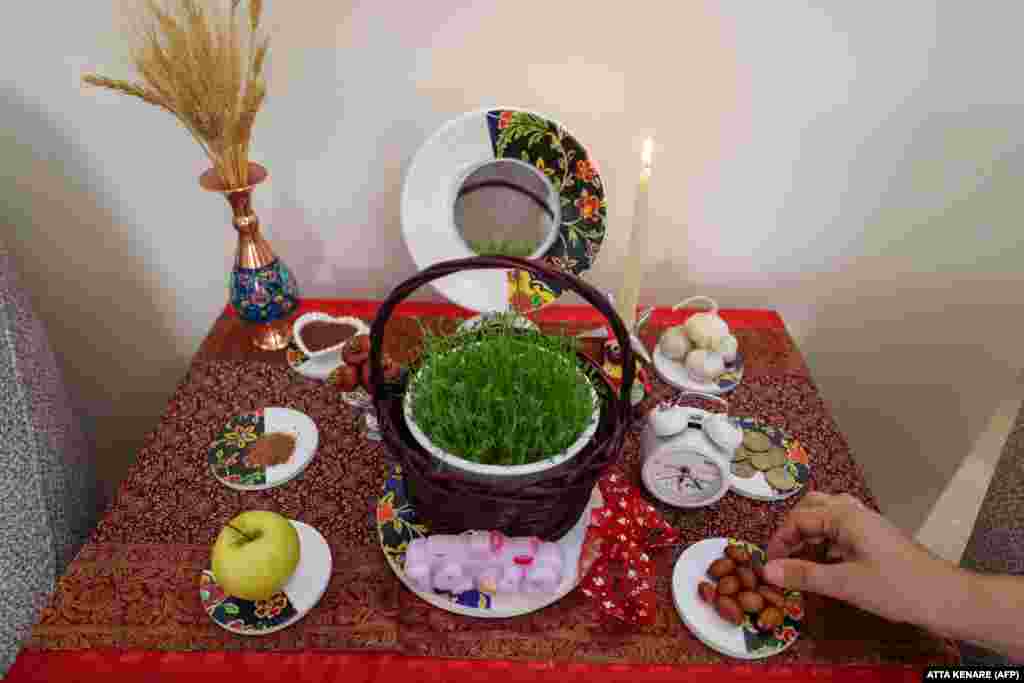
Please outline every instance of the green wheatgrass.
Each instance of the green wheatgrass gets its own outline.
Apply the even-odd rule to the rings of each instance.
[[[478,255],[493,255],[517,257],[524,258],[529,257],[536,249],[539,243],[526,240],[474,240],[469,243],[470,248]]]
[[[473,330],[442,337],[425,330],[424,350],[419,365],[420,369],[409,389],[412,393],[412,413],[417,424],[436,446],[461,458],[482,464],[517,465],[532,463],[559,454],[573,444],[592,419],[593,405],[590,387],[577,363],[576,340],[568,335],[547,335],[539,332],[517,330],[512,326],[513,315],[502,314]]]

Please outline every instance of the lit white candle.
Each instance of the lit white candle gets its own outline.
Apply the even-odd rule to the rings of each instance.
[[[643,168],[638,186],[628,250],[624,266],[624,273],[621,287],[615,298],[616,310],[631,332],[636,322],[636,314],[643,261],[647,257],[648,237],[648,196],[653,148],[653,139],[647,138],[643,144],[642,158]]]

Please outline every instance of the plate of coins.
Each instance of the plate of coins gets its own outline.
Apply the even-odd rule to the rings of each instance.
[[[810,465],[808,453],[798,441],[780,428],[766,423],[756,418],[741,417],[735,419],[743,432],[743,442],[731,455],[732,490],[739,495],[762,501],[775,501],[787,499],[802,490],[810,478]]]

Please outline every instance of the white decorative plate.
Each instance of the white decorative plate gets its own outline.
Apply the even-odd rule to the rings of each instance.
[[[268,407],[258,411],[239,415],[231,419],[208,450],[207,459],[213,476],[226,486],[241,491],[259,491],[282,485],[296,477],[309,465],[318,447],[318,430],[311,418],[296,410],[277,407]],[[285,433],[296,437],[295,449],[290,459],[283,464],[268,466],[256,465],[247,461],[246,456],[254,442],[261,436],[270,433]]]
[[[751,552],[764,556],[764,551],[758,546],[735,539],[713,538],[695,543],[683,552],[676,563],[672,577],[672,590],[675,607],[687,627],[705,645],[725,655],[741,659],[760,659],[780,653],[792,645],[799,636],[803,614],[801,610],[787,611],[783,625],[773,632],[761,633],[751,624],[748,616],[741,627],[734,625],[721,618],[712,606],[702,600],[698,593],[698,584],[703,581],[713,581],[705,574],[711,563],[722,557],[728,544],[741,544]],[[787,592],[787,597],[796,597],[799,593]]]
[[[464,182],[475,171],[496,162],[521,165],[548,188],[548,196],[541,199],[556,218],[556,228],[530,257],[543,259],[547,265],[578,275],[591,268],[606,234],[607,210],[604,185],[591,154],[563,126],[546,116],[508,106],[469,112],[446,123],[427,140],[415,156],[407,174],[400,203],[404,240],[416,265],[422,270],[442,261],[476,256],[463,238],[455,222],[455,203]],[[535,309],[554,301],[561,293],[561,287],[523,272],[515,283],[511,283],[506,270],[478,270],[458,272],[431,283],[447,300],[474,311],[505,311],[513,297],[518,297],[519,310]]]
[[[734,362],[726,365],[724,374],[714,383],[698,383],[691,378],[684,365],[671,359],[663,353],[659,342],[653,354],[654,366],[658,375],[667,383],[680,390],[718,395],[727,393],[735,389],[742,380],[744,369],[744,359],[742,353],[738,353]]]
[[[226,630],[241,635],[265,635],[284,629],[302,619],[320,600],[327,589],[333,568],[331,551],[325,539],[316,529],[302,522],[289,520],[298,533],[300,544],[300,559],[295,571],[279,593],[264,601],[248,601],[226,595],[216,582],[216,578],[211,571],[204,571],[201,578],[200,598],[204,608],[213,621]]]
[[[595,485],[590,502],[575,526],[558,541],[567,569],[556,592],[549,594],[494,594],[473,590],[457,594],[425,591],[418,588],[404,573],[405,548],[411,540],[429,535],[428,529],[420,522],[412,505],[407,497],[405,480],[400,466],[395,466],[386,482],[384,492],[377,502],[377,527],[381,547],[391,568],[408,589],[433,606],[458,614],[486,618],[504,618],[531,613],[558,601],[576,587],[581,576],[585,576],[595,558],[583,551],[584,542],[591,517],[591,510],[603,506],[603,496]]]
[[[757,472],[753,477],[745,478],[736,475],[732,475],[732,489],[736,494],[756,500],[770,502],[785,500],[799,493],[805,488],[811,473],[809,455],[800,442],[781,429],[757,419],[748,417],[737,417],[732,419],[736,425],[745,431],[756,431],[765,434],[774,446],[782,448],[786,453],[787,462],[784,467],[796,481],[798,486],[788,491],[781,491],[774,488],[768,483],[764,472]],[[727,466],[732,467],[731,462],[726,462]]]

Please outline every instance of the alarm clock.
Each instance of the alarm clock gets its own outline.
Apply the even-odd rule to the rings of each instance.
[[[651,411],[641,437],[642,461],[641,478],[651,494],[665,503],[679,507],[695,508],[708,506],[718,501],[731,487],[730,463],[732,454],[742,443],[743,433],[726,414],[714,413],[694,407],[662,403]],[[680,398],[691,396],[718,402],[727,407],[727,402],[717,396],[695,392],[685,392]]]

